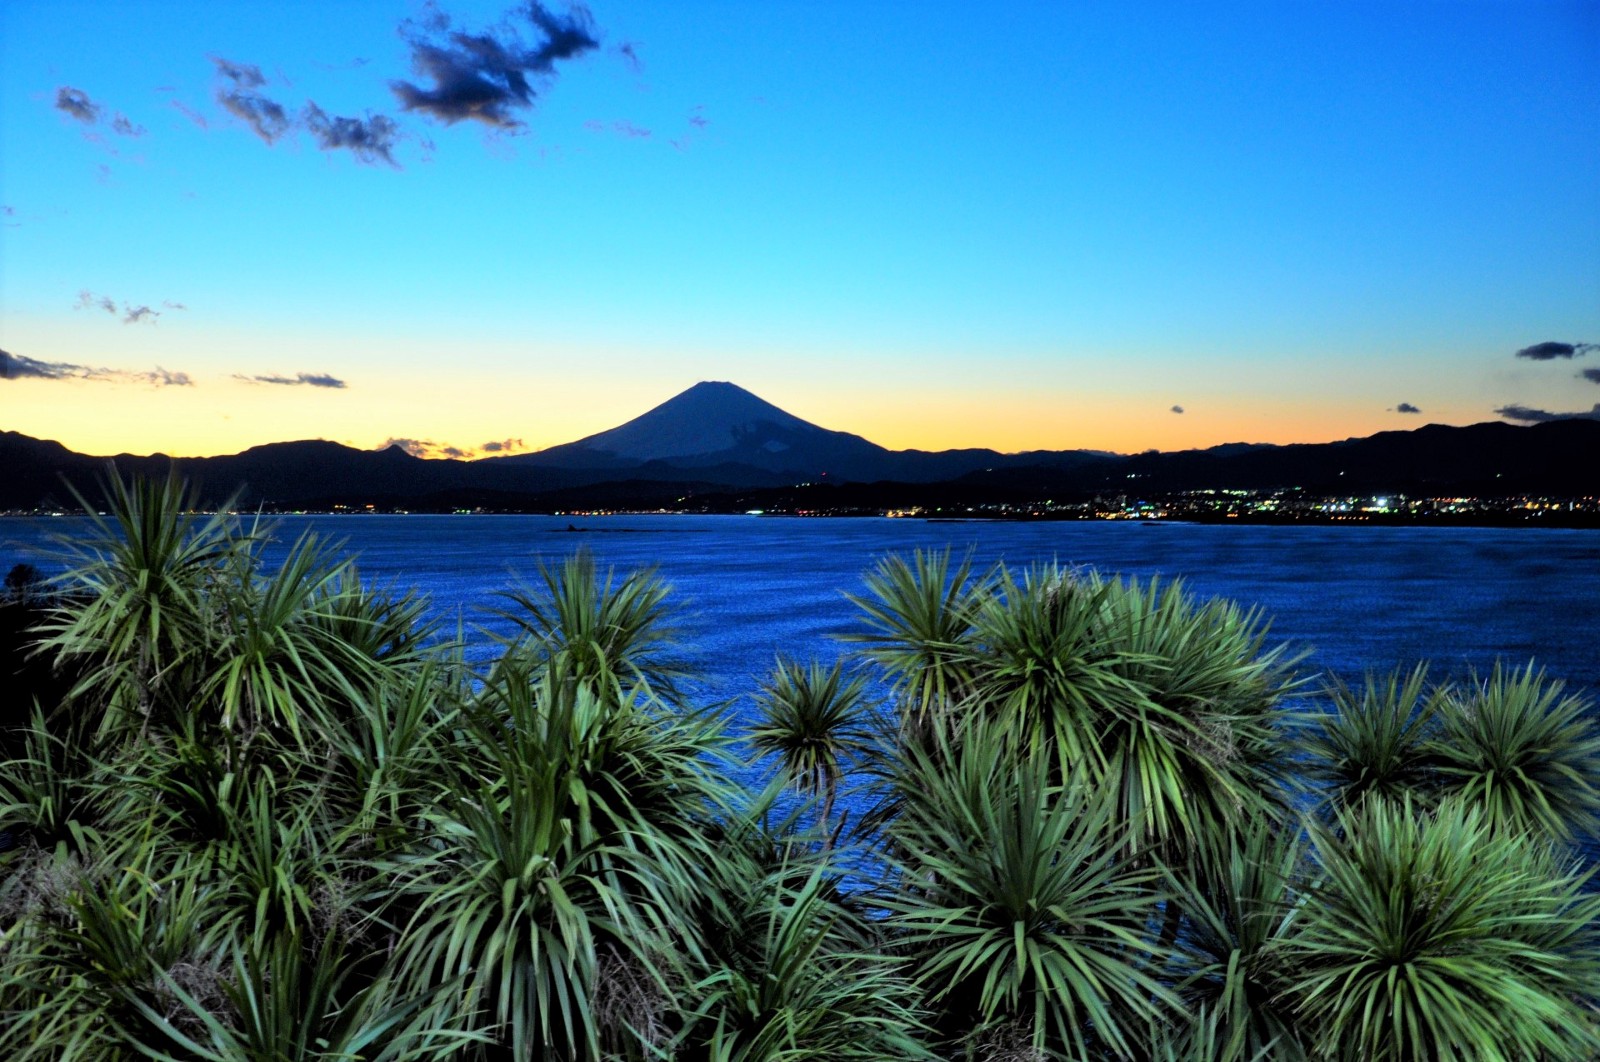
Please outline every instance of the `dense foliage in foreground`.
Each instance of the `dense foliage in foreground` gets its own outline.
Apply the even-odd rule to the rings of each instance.
[[[1332,689],[1319,713],[1256,614],[1167,586],[1048,567],[980,573],[938,554],[887,558],[866,579],[858,653],[847,668],[783,661],[755,694],[755,725],[735,736],[720,709],[689,703],[669,651],[667,590],[648,573],[604,577],[580,554],[501,603],[514,632],[476,669],[426,623],[421,601],[367,587],[350,564],[308,535],[269,571],[260,528],[189,513],[178,484],[115,484],[115,507],[59,586],[35,637],[71,688],[12,722],[0,778],[0,1056],[9,1059],[405,1060],[1198,1059],[1589,1059],[1600,1053],[1600,906],[1570,848],[1600,825],[1600,736],[1591,707],[1529,667],[1434,684],[1422,669]],[[760,767],[773,781],[762,793],[732,784]]]

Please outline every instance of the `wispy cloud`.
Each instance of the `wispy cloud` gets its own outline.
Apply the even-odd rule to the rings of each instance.
[[[112,119],[111,127],[118,135],[135,138],[144,136],[147,131],[142,125],[137,125],[121,113],[117,113]]]
[[[1495,413],[1506,419],[1527,423],[1537,423],[1570,420],[1600,420],[1600,403],[1597,403],[1590,411],[1554,412],[1518,405],[1510,405],[1494,409]]]
[[[28,378],[51,381],[80,380],[120,383],[141,383],[156,387],[177,386],[193,386],[193,380],[187,373],[170,371],[160,367],[146,371],[130,371],[65,362],[50,362],[10,353],[0,350],[0,379],[15,380]]]
[[[329,374],[300,372],[292,376],[273,374],[254,375],[236,374],[235,378],[246,382],[282,386],[306,386],[330,389],[343,389],[347,387],[346,382]]]
[[[389,85],[404,108],[448,124],[470,119],[504,129],[520,129],[524,124],[515,113],[532,109],[537,94],[533,82],[553,80],[556,62],[575,58],[600,46],[586,10],[577,7],[564,16],[552,13],[535,0],[507,15],[500,25],[477,34],[451,28],[450,17],[435,8],[424,20],[403,22],[401,31],[411,48],[413,68],[428,87],[397,79]],[[532,46],[524,44],[512,19],[518,14],[541,39]]]
[[[107,109],[91,99],[85,91],[69,86],[60,86],[57,90],[54,107],[87,126],[99,125]],[[111,131],[120,136],[136,138],[145,135],[147,131],[143,126],[137,124],[120,112],[113,112],[108,124]],[[85,136],[100,141],[99,135],[85,132]]]
[[[283,105],[256,91],[267,83],[259,67],[253,64],[238,63],[213,55],[212,60],[221,83],[216,91],[216,100],[227,111],[248,124],[265,143],[272,145],[290,129],[290,119]]]
[[[509,438],[502,440],[494,440],[482,443],[478,448],[481,452],[494,454],[515,452],[526,448],[522,438]]]
[[[1406,414],[1419,414],[1422,412],[1420,408],[1408,402],[1400,402],[1395,408],[1395,412]]]
[[[1555,341],[1544,341],[1521,349],[1516,352],[1516,357],[1535,360],[1569,359],[1577,356],[1581,356],[1600,348],[1600,344],[1587,342],[1578,342],[1574,343]]]
[[[401,134],[398,125],[385,115],[368,113],[365,118],[330,116],[313,102],[309,102],[302,113],[302,122],[316,140],[319,148],[323,150],[347,149],[360,161],[371,164],[381,161],[396,168],[400,168],[391,153]]]
[[[94,309],[114,316],[119,313],[117,301],[106,295],[98,295],[87,289],[80,289],[74,309]],[[155,323],[162,313],[148,305],[125,302],[121,305],[122,320],[123,324]],[[182,310],[187,309],[183,304],[167,300],[162,303],[167,309]]]
[[[209,128],[209,123],[206,117],[188,106],[181,101],[174,99],[170,101],[170,106],[177,110],[202,130]]]

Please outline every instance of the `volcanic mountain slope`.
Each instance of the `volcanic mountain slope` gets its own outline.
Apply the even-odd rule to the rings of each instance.
[[[1086,451],[1003,454],[986,448],[931,452],[915,450],[893,451],[851,433],[826,429],[797,417],[730,382],[701,382],[645,413],[613,429],[535,453],[502,459],[506,464],[592,470],[641,469],[648,478],[661,478],[668,469],[694,470],[700,478],[735,482],[742,477],[754,484],[822,480],[936,482],[992,467],[1040,464],[1056,468],[1098,463],[1109,455]]]
[[[801,419],[729,382],[701,382],[624,424],[573,442],[505,460],[514,463],[589,469],[618,469],[658,462],[681,468],[731,465],[806,475],[829,473],[840,478],[872,478],[893,452],[850,433],[825,429]]]

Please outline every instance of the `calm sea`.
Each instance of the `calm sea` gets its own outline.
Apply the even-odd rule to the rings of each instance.
[[[1437,677],[1534,659],[1574,687],[1600,696],[1600,533],[1592,530],[1214,526],[1093,522],[1031,523],[677,516],[578,518],[523,516],[312,516],[280,518],[276,532],[283,546],[308,529],[344,542],[368,578],[421,590],[453,631],[458,617],[481,646],[487,640],[476,627],[503,627],[483,610],[497,605],[496,592],[536,578],[539,568],[583,547],[620,573],[652,565],[671,586],[682,629],[681,657],[700,672],[699,692],[712,699],[739,698],[754,690],[778,654],[829,659],[849,650],[835,636],[861,628],[857,610],[844,595],[862,591],[862,575],[887,553],[923,548],[970,551],[980,566],[999,560],[1015,566],[1048,560],[1144,578],[1183,579],[1194,592],[1258,606],[1272,619],[1271,638],[1310,652],[1302,667],[1358,681],[1364,672],[1431,659]],[[52,569],[46,545],[53,536],[83,533],[79,520],[0,519],[0,570],[24,560]]]

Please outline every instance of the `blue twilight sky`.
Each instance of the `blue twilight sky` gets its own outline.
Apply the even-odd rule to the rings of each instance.
[[[604,2],[583,11],[492,2],[144,3],[7,0],[0,12],[0,346],[11,356],[0,384],[0,425],[92,452],[218,453],[285,438],[323,437],[367,447],[402,438],[471,454],[548,446],[615,425],[701,379],[730,379],[802,417],[897,447],[1169,449],[1231,441],[1315,441],[1406,427],[1599,410],[1600,274],[1600,3],[918,4]],[[524,106],[505,70],[529,79]],[[552,32],[572,45],[552,58]]]

